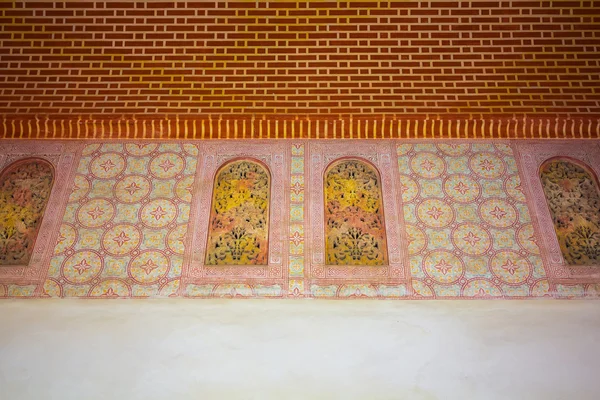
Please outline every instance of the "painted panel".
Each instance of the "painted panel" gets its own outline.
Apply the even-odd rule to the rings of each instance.
[[[206,265],[268,265],[268,239],[270,183],[270,176],[266,168],[257,162],[249,160],[237,160],[228,163],[218,171],[214,182],[206,260]]]
[[[27,265],[31,257],[38,232],[51,191],[54,179],[53,167],[46,161],[39,159],[29,159],[16,162],[6,168],[0,176],[0,265]]]
[[[600,265],[600,193],[596,178],[588,168],[573,161],[559,158],[550,160],[544,163],[540,170],[540,177],[542,185],[551,214],[560,249],[567,265],[580,266]]]
[[[375,169],[364,161],[353,159],[346,159],[332,163],[326,171],[324,179],[325,199],[326,261],[327,265],[384,265],[387,261],[387,253],[383,215],[381,185],[379,175]]]

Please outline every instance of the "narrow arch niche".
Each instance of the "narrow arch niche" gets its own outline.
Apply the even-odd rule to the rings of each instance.
[[[205,265],[268,265],[268,245],[270,194],[270,186],[271,178],[268,169],[259,161],[244,159],[231,161],[222,166],[215,175]]]
[[[42,159],[30,158],[15,162],[4,169],[0,174],[0,265],[27,265],[31,257],[42,220],[50,195],[54,180],[54,169],[50,163]]]
[[[581,162],[563,157],[549,159],[544,162],[540,169],[540,177],[547,203],[549,207],[560,248],[566,263],[571,266],[600,266],[600,191],[597,178],[590,168]]]
[[[387,264],[387,248],[383,212],[381,181],[378,171],[371,165],[363,160],[355,159],[340,159],[329,165],[324,174],[325,202],[325,225],[326,265],[361,265],[374,266]]]

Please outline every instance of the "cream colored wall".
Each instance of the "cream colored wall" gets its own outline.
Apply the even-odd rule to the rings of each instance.
[[[84,400],[101,399],[378,399],[485,399],[513,400],[556,399],[583,400],[600,398],[600,303],[593,301],[384,301],[319,301],[211,300],[199,301],[170,299],[166,300],[121,300],[75,301],[37,300],[0,302],[0,400],[38,399]]]

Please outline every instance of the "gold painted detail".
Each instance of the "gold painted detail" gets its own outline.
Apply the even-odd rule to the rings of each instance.
[[[575,266],[600,265],[600,193],[597,182],[592,173],[586,168],[568,160],[560,159],[553,159],[543,165],[540,172],[542,183],[551,214],[562,254],[567,264]]]
[[[211,212],[206,259],[206,265],[267,265],[268,247],[268,237],[270,177],[266,168],[256,162],[245,160],[229,162],[219,170],[215,179]]]
[[[45,208],[49,198],[54,176],[52,168],[45,160],[31,159],[11,164],[0,176],[0,265],[25,265],[29,263]]]
[[[384,265],[387,261],[387,254],[383,217],[381,189],[379,176],[373,167],[361,161],[348,159],[336,162],[329,167],[325,174],[325,219],[326,241],[326,262],[330,265]]]

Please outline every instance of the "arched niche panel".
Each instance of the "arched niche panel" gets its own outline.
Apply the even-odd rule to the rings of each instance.
[[[387,251],[381,185],[381,180],[378,172],[371,164],[359,159],[343,159],[332,162],[325,171],[324,178],[325,253],[326,265],[353,265],[374,266],[387,264]]]
[[[35,158],[30,158],[17,161],[6,167],[0,175],[0,265],[27,265],[31,257],[42,220],[50,195],[54,180],[54,170],[51,164],[43,159]]]
[[[597,178],[588,166],[578,161],[564,157],[555,157],[544,162],[540,168],[540,177],[546,200],[549,208],[560,249],[566,264],[572,266],[600,266],[600,191]]]
[[[247,159],[239,159],[228,162],[216,172],[213,188],[211,211],[205,265],[268,265],[269,212],[271,179],[270,174],[266,167],[258,161]]]

